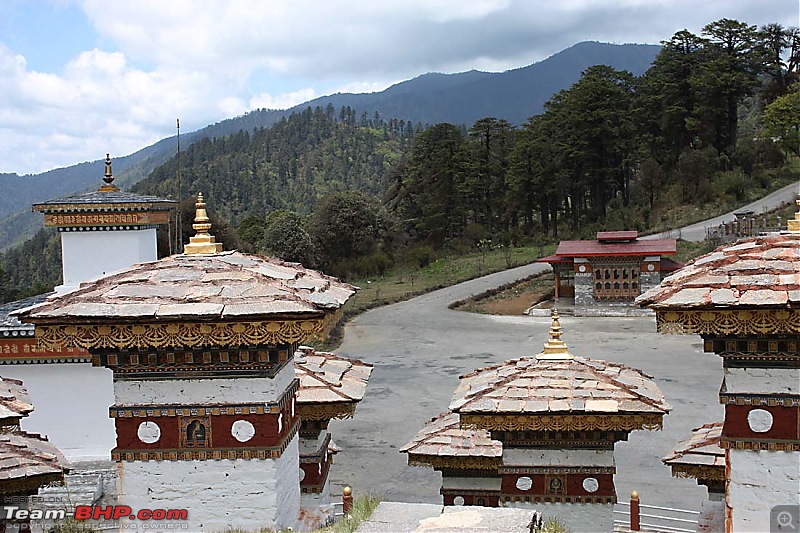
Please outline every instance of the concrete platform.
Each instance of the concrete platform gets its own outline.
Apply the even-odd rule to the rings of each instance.
[[[529,527],[533,514],[530,510],[502,508],[450,506],[444,507],[432,504],[414,504],[394,502],[381,502],[368,521],[362,523],[356,531],[360,533],[398,532],[429,532],[433,533],[480,532],[515,533],[530,533]]]

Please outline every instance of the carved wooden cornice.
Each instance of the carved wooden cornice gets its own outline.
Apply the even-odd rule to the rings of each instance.
[[[442,469],[455,470],[486,470],[496,474],[502,462],[501,458],[460,456],[445,456],[425,455],[410,453],[408,455],[408,464],[411,466],[428,466],[438,470]]]
[[[680,478],[693,478],[701,480],[726,481],[725,468],[719,466],[715,467],[703,465],[694,465],[672,464],[672,476]]]
[[[597,496],[565,495],[527,496],[514,494],[514,495],[501,494],[500,503],[520,502],[549,503],[571,503],[594,504],[617,504],[617,499],[616,495],[612,496]]]
[[[498,470],[498,474],[548,475],[559,474],[564,475],[568,474],[591,475],[609,474],[612,475],[616,473],[616,467],[612,466],[608,467],[582,466],[539,466],[535,467],[529,466],[502,465]]]
[[[318,403],[310,404],[298,403],[297,407],[300,418],[305,421],[317,420],[348,419],[353,417],[356,406],[356,402],[337,402],[335,403]]]
[[[776,407],[780,406],[785,407],[800,407],[800,396],[771,395],[740,393],[734,393],[720,392],[720,403],[726,405],[734,405],[743,406],[743,405]]]
[[[605,415],[484,415],[461,414],[460,419],[462,428],[483,429],[494,431],[570,431],[603,430],[630,431],[642,429],[654,430],[661,429],[663,414]]]
[[[324,335],[324,322],[321,318],[301,320],[283,320],[248,322],[170,323],[95,325],[36,325],[36,334],[39,345],[47,349],[54,349],[65,346],[75,346],[87,349],[121,349],[206,346],[229,347],[267,345],[301,342]]]
[[[17,495],[26,495],[36,494],[41,487],[50,486],[63,486],[63,473],[54,474],[31,475],[23,478],[4,480],[0,485],[0,495],[6,496]]]
[[[656,309],[657,330],[662,333],[692,334],[730,336],[759,335],[783,335],[800,333],[800,310],[790,309],[724,310],[684,310],[680,311]]]
[[[721,449],[736,450],[771,451],[800,452],[800,441],[794,440],[766,440],[745,439],[725,438],[723,437],[720,442]]]

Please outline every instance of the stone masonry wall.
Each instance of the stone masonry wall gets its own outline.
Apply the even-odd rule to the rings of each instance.
[[[656,271],[654,272],[641,272],[639,282],[640,280],[640,293],[643,293],[652,288],[659,286],[661,282],[661,277],[660,272]]]
[[[574,285],[575,289],[575,307],[590,307],[595,305],[593,281],[593,276],[591,272],[585,273],[576,272],[575,275]]]

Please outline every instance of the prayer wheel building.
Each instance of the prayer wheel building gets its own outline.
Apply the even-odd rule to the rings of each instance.
[[[634,299],[645,291],[658,285],[664,277],[684,265],[668,257],[676,253],[676,239],[639,239],[637,231],[607,231],[597,233],[597,240],[561,241],[555,254],[537,260],[550,264],[554,273],[554,296],[556,304],[562,299],[575,306],[575,315],[605,314],[612,310],[626,314],[642,314],[641,310],[633,306]]]

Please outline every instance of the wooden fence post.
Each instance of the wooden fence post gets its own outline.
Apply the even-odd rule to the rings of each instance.
[[[353,507],[353,500],[352,491],[351,487],[347,486],[343,488],[342,492],[343,512],[344,516],[347,516],[351,514]]]
[[[632,491],[630,499],[630,527],[631,531],[640,531],[640,515],[639,496],[637,491]]]

